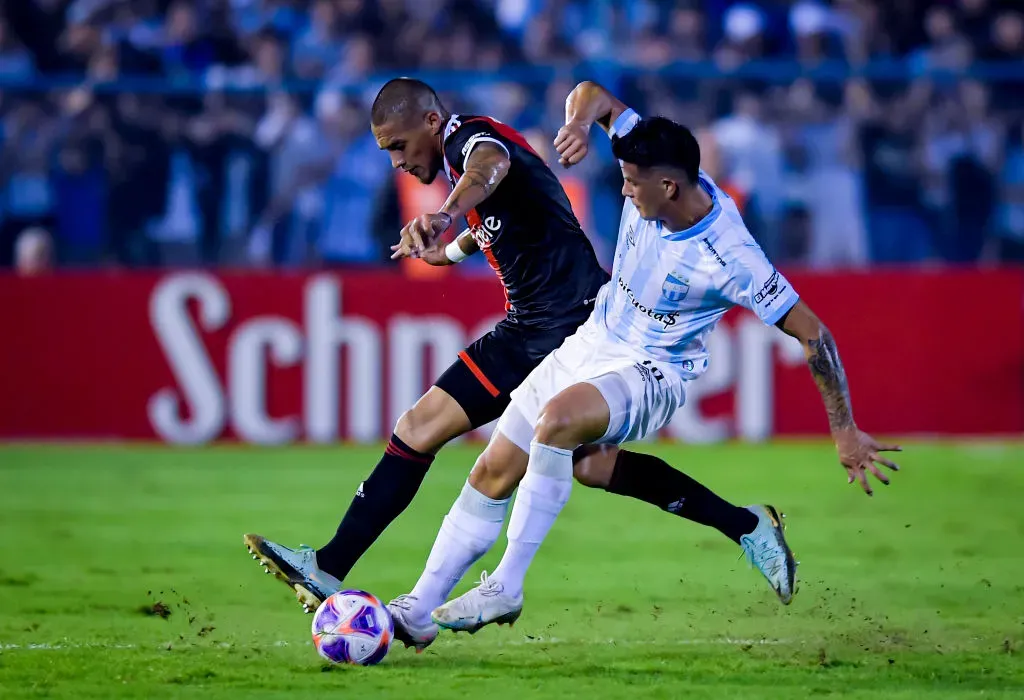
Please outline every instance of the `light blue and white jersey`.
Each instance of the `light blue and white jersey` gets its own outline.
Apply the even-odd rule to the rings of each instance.
[[[713,209],[695,225],[682,231],[670,231],[659,222],[643,220],[630,200],[626,201],[622,211],[611,281],[601,288],[591,320],[615,342],[626,344],[654,359],[676,365],[686,372],[697,376],[708,367],[706,340],[720,318],[735,304],[750,309],[769,325],[777,323],[800,299],[788,280],[776,271],[745,226],[734,201],[701,170],[700,184],[713,200]],[[640,120],[633,110],[627,110],[616,120],[611,133],[623,136]]]

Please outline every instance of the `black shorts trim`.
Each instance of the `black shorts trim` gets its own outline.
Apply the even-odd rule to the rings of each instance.
[[[497,419],[509,404],[511,392],[521,384],[544,357],[561,345],[565,338],[577,329],[571,324],[555,329],[539,329],[503,322],[459,353],[459,359],[442,374],[435,385],[453,397],[465,411],[474,429]]]
[[[434,384],[451,396],[467,414],[473,430],[498,418],[510,402],[509,392],[499,390],[498,394],[492,394],[462,358],[465,353],[460,353],[459,359],[450,366]]]

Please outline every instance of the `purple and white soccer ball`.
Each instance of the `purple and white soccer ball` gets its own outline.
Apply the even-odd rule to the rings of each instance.
[[[321,656],[331,662],[368,666],[377,664],[386,657],[394,636],[394,624],[388,609],[378,598],[367,592],[359,590],[343,590],[332,595],[321,604],[313,617],[312,632],[314,645]]]

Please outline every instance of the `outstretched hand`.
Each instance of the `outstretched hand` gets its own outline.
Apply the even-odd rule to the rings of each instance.
[[[835,434],[835,441],[840,461],[847,473],[849,484],[857,480],[866,494],[870,496],[874,493],[867,477],[868,471],[886,486],[890,483],[889,477],[877,465],[882,465],[893,471],[900,470],[897,464],[882,456],[881,452],[902,451],[900,445],[880,443],[866,433],[854,427]]]

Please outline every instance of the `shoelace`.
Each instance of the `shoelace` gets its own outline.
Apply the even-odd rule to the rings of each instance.
[[[503,592],[503,587],[500,583],[489,578],[488,572],[484,571],[480,575],[479,586],[474,590],[478,595],[486,597],[492,597],[498,595]],[[475,610],[473,600],[472,594],[465,594],[457,599],[453,603],[456,609],[462,612]]]
[[[784,559],[784,552],[781,546],[774,544],[766,538],[759,538],[754,541],[750,547],[744,547],[744,551],[751,566],[758,566],[757,561],[765,562],[765,567],[769,569],[768,575],[772,577],[776,576],[782,568]]]
[[[402,594],[391,601],[389,605],[393,606],[404,611],[411,611],[412,607],[412,601],[416,601],[416,597],[406,594]]]
[[[480,584],[479,589],[481,594],[489,596],[497,595],[503,592],[503,585],[489,578],[487,571],[482,571],[480,578]]]

